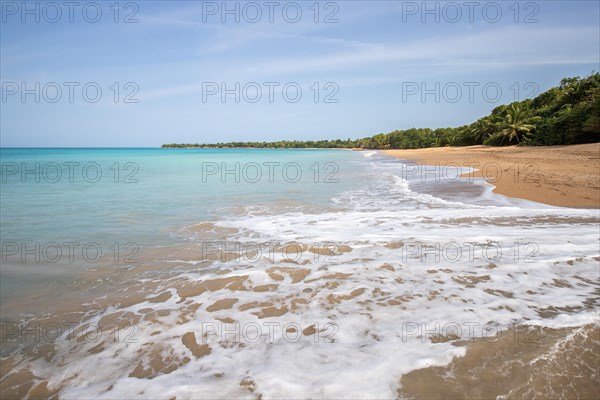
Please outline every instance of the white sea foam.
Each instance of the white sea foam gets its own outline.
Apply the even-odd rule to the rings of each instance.
[[[292,398],[393,398],[402,374],[427,366],[444,365],[466,352],[449,341],[432,344],[432,337],[445,337],[454,332],[461,340],[492,336],[518,324],[537,324],[548,327],[578,326],[598,322],[597,297],[599,283],[598,211],[551,207],[495,196],[484,181],[473,182],[482,188],[478,197],[449,200],[412,190],[410,181],[401,175],[399,164],[374,161],[366,165],[366,184],[331,199],[331,205],[311,214],[293,208],[269,209],[267,205],[223,214],[213,226],[229,233],[225,239],[237,243],[299,243],[311,246],[317,243],[352,248],[334,256],[319,255],[305,250],[294,263],[264,255],[255,260],[225,260],[215,263],[220,270],[200,274],[189,272],[160,282],[148,297],[168,291],[170,299],[157,303],[147,300],[118,310],[141,316],[144,309],[162,310],[164,314],[139,320],[134,343],[106,341],[103,351],[89,353],[98,343],[60,341],[55,358],[50,363],[39,359],[32,363],[34,374],[49,377],[49,386],[62,386],[61,398],[231,398],[235,397]],[[277,287],[271,291],[233,290],[208,290],[183,299],[177,288],[208,280],[246,276],[245,289],[271,284]],[[145,379],[130,375],[138,362],[148,367],[157,355],[178,365],[177,369]],[[287,338],[283,326],[290,324],[303,330],[317,323],[321,329],[332,323],[315,341],[315,334],[301,335],[297,342]],[[187,332],[195,333],[196,342],[209,344],[211,353],[196,359],[181,342]],[[232,319],[242,327],[260,326],[260,336],[255,342],[247,335],[235,336],[235,326],[217,321],[215,317]],[[306,277],[297,282],[284,272],[275,280],[268,270],[274,266],[309,269]],[[280,315],[256,318],[261,306],[245,309],[240,306],[259,301],[288,311]],[[206,309],[218,300],[234,299],[238,300],[231,308],[212,312]],[[182,323],[181,314],[188,302],[200,305],[189,320]],[[220,330],[230,329],[229,334],[211,334],[202,339],[208,323],[217,323]],[[101,317],[118,311],[112,307],[87,323],[98,323]],[[169,262],[188,265],[190,261],[174,259]],[[58,372],[53,366],[58,362],[65,363]],[[188,357],[189,363],[175,362]]]

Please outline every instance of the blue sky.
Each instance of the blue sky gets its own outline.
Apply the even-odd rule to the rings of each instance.
[[[0,37],[1,122],[1,146],[158,146],[163,143],[307,139],[358,138],[402,128],[460,126],[489,113],[494,107],[544,91],[567,76],[584,76],[600,68],[599,1],[525,1],[467,2],[345,1],[327,2],[303,1],[246,2],[154,1],[128,2],[77,2],[71,10],[65,2],[31,2],[26,6],[32,12],[26,13],[21,2],[3,1]],[[221,89],[231,90],[222,101]],[[258,87],[263,96],[256,102]],[[235,13],[224,14],[224,6]]]

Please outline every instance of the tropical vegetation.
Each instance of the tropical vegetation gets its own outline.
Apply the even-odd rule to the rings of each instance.
[[[407,149],[448,146],[489,145],[494,146],[517,145],[557,145],[600,142],[600,73],[593,73],[585,78],[576,77],[563,79],[558,86],[550,89],[534,98],[496,107],[487,115],[469,125],[454,127],[432,129],[428,128],[413,128],[378,134],[360,139],[304,141],[248,142],[236,142],[205,144],[194,143],[166,144],[162,146],[170,148],[207,147],[301,148],[354,148],[377,149]]]

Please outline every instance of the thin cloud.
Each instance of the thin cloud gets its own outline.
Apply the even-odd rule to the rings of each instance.
[[[266,73],[278,74],[294,72],[311,72],[335,69],[347,69],[385,63],[403,61],[421,61],[434,65],[481,65],[479,66],[530,64],[577,64],[598,62],[598,39],[594,28],[528,29],[514,28],[450,37],[429,39],[399,46],[379,44],[322,56],[288,58],[283,60],[271,60],[247,67],[246,71],[262,71]]]

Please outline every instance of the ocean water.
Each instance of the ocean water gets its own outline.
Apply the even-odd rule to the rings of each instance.
[[[567,386],[580,395],[597,390],[600,377],[592,356],[599,350],[600,211],[562,208],[497,195],[486,181],[457,179],[466,169],[421,167],[374,152],[315,150],[202,149],[2,149],[0,306],[2,327],[1,398],[42,395],[64,398],[362,398],[435,397],[427,383],[442,379],[447,391],[457,396],[561,396]],[[464,359],[483,367],[469,375],[460,373]],[[546,369],[551,383],[536,386],[540,379],[530,373]],[[497,384],[508,364],[518,378]],[[488,362],[500,345],[504,362]],[[571,361],[558,363],[569,353]]]

